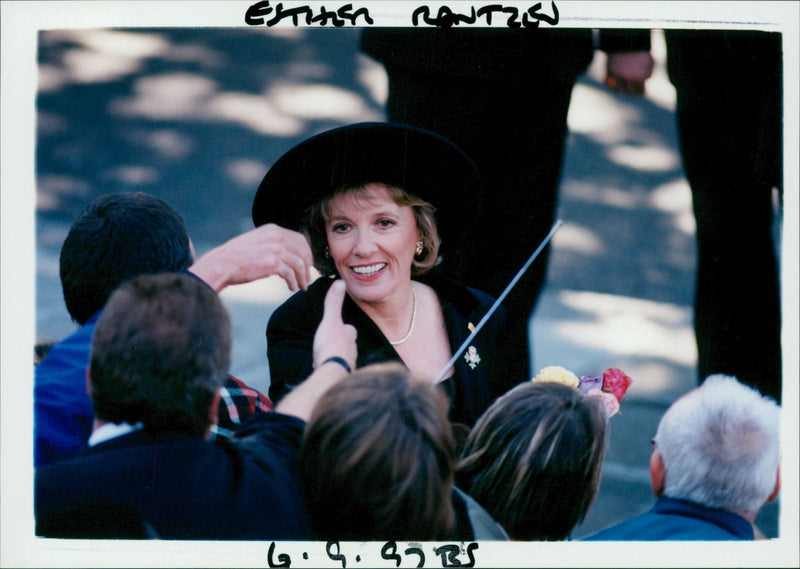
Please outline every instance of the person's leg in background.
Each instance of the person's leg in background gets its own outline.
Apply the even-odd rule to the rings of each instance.
[[[691,188],[697,228],[698,258],[695,312],[699,382],[712,373],[731,374],[781,402],[780,292],[776,255],[772,234],[773,212],[772,187],[781,187],[781,35],[763,32],[667,31],[667,60],[671,80],[676,87],[678,128],[686,177]]]

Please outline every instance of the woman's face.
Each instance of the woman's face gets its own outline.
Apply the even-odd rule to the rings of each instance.
[[[383,185],[371,184],[366,186],[364,195],[350,191],[334,198],[329,208],[329,220],[325,228],[330,254],[340,275],[345,281],[349,294],[356,300],[369,303],[385,301],[392,295],[406,295],[417,241],[422,238],[411,207],[398,205]]]

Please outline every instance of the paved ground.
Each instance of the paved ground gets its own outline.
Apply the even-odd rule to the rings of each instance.
[[[349,122],[382,119],[386,84],[381,67],[357,53],[357,32],[350,30],[162,30],[42,32],[37,163],[37,337],[57,339],[73,330],[63,306],[58,281],[58,251],[71,221],[80,208],[102,192],[141,190],[163,197],[184,216],[199,253],[252,226],[249,215],[254,190],[266,169],[286,148],[315,132]],[[575,89],[570,116],[571,129],[559,210],[565,224],[554,240],[549,282],[532,323],[534,366],[562,365],[581,375],[598,373],[611,366],[625,369],[635,380],[612,427],[612,440],[598,498],[575,537],[581,537],[649,508],[653,501],[646,469],[654,427],[667,405],[694,385],[696,357],[691,322],[695,251],[690,199],[677,151],[671,89],[663,73],[663,44],[655,42],[660,65],[644,99],[610,95],[598,82],[600,59]],[[282,282],[269,280],[226,292],[223,296],[232,313],[235,341],[233,373],[263,391],[268,385],[264,331],[268,315],[288,294]],[[777,535],[777,506],[768,507],[757,522],[767,536]]]

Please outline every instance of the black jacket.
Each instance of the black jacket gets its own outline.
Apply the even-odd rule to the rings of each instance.
[[[271,380],[269,395],[275,403],[290,389],[312,374],[312,349],[314,333],[322,317],[324,298],[333,280],[321,277],[304,292],[298,292],[273,312],[267,327],[268,354]],[[504,328],[505,312],[499,307],[472,342],[481,361],[473,369],[462,354],[456,362],[454,375],[440,384],[446,390],[451,402],[450,421],[472,425],[493,399],[507,390],[501,368],[502,357],[498,352]],[[451,348],[456,351],[470,333],[469,324],[476,326],[494,302],[493,298],[481,292],[435,277],[419,278],[435,290],[441,303]],[[342,311],[344,322],[352,325],[357,329],[358,367],[380,362],[403,361],[377,326],[350,298],[346,296]]]
[[[260,413],[244,424],[232,441],[221,440],[211,443],[199,437],[179,434],[152,436],[142,430],[118,437],[89,448],[76,457],[37,469],[35,475],[35,497],[36,535],[48,537],[77,538],[124,538],[272,540],[282,539],[293,540],[310,539],[310,525],[297,481],[296,462],[305,423],[298,419],[277,413]]]

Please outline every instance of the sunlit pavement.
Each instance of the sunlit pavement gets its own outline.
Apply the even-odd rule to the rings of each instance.
[[[54,31],[41,35],[37,215],[37,338],[58,340],[73,329],[63,305],[58,278],[58,252],[72,219],[84,205],[103,192],[141,190],[164,198],[183,215],[199,253],[251,227],[249,211],[257,184],[271,163],[294,143],[321,130],[351,122],[382,120],[387,81],[381,67],[357,52],[357,32],[350,30],[126,30]],[[674,93],[664,74],[664,45],[656,33],[653,50],[659,65],[643,99],[611,94],[601,85],[603,58],[601,54],[573,92],[569,139],[558,214],[566,223],[554,238],[547,285],[532,323],[534,368],[560,364],[580,375],[595,375],[612,366],[623,369],[635,380],[612,423],[612,437],[599,495],[585,523],[573,534],[576,539],[648,509],[653,502],[647,469],[651,439],[661,414],[671,402],[696,384],[696,361],[691,308],[695,262],[694,229],[689,190],[682,173],[674,123]],[[264,330],[269,313],[290,294],[281,280],[269,279],[223,292],[234,326],[233,374],[264,392],[269,384]],[[777,534],[777,506],[769,506],[756,522],[767,537]]]

